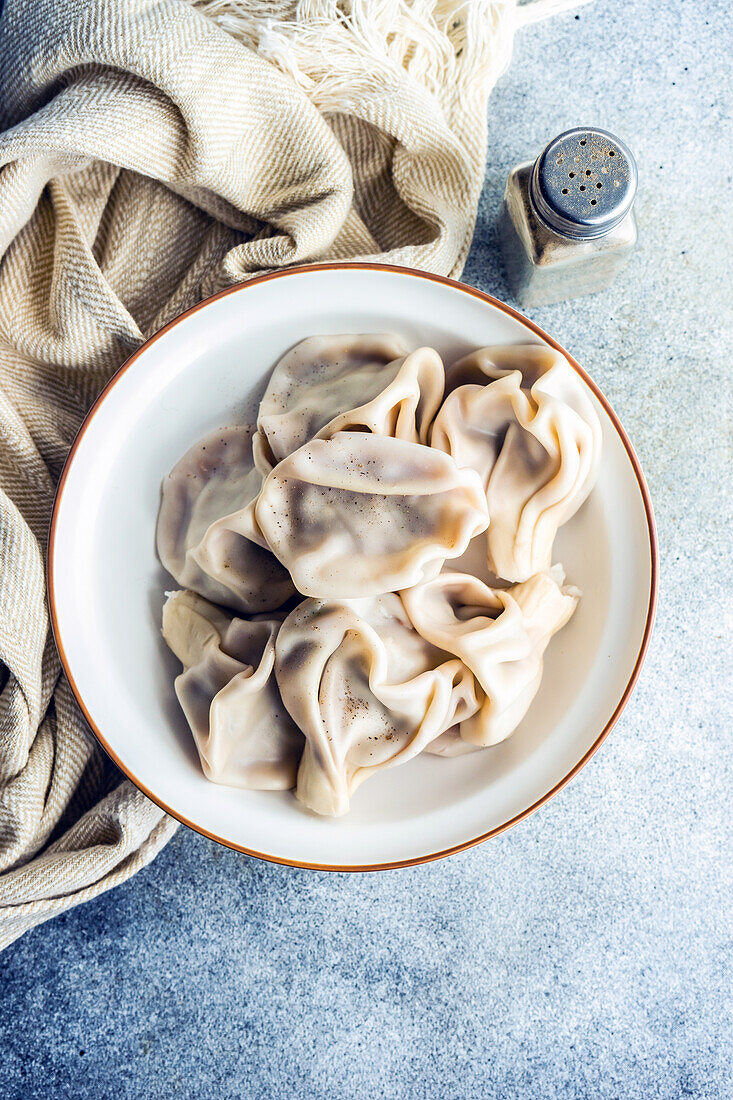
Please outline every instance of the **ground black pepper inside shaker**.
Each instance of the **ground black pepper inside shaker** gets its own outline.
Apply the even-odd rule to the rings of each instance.
[[[509,174],[499,223],[500,238],[508,279],[518,302],[524,306],[542,305],[598,291],[608,286],[626,263],[637,241],[637,231],[632,209],[637,189],[637,168],[632,154],[623,142],[604,130],[575,128],[560,135],[548,144],[536,161],[519,165]]]

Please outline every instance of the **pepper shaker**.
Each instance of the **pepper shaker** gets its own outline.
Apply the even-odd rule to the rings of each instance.
[[[609,285],[628,260],[638,238],[633,208],[637,187],[637,170],[633,155],[624,143],[604,130],[577,128],[564,132],[549,143],[536,160],[517,165],[508,177],[499,226],[500,240],[508,279],[517,300],[523,306],[542,305],[599,291]]]

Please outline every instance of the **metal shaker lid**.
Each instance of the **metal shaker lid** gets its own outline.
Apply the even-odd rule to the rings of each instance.
[[[530,198],[536,213],[546,225],[561,235],[573,238],[590,239],[601,237],[620,223],[632,208],[637,188],[637,169],[633,155],[624,143],[606,131],[579,127],[564,132],[548,144],[535,162],[530,181]]]

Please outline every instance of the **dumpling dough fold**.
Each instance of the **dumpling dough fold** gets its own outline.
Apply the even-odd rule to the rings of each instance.
[[[400,595],[410,620],[420,635],[437,647],[458,657],[473,673],[483,694],[480,707],[460,724],[460,730],[452,730],[429,750],[438,754],[453,755],[465,750],[465,743],[482,747],[498,744],[513,732],[526,713],[539,687],[542,676],[544,652],[552,636],[566,624],[576,609],[580,593],[574,587],[563,587],[564,576],[560,566],[506,589],[492,588],[471,575],[447,572]]]
[[[396,591],[438,574],[446,559],[461,556],[471,539],[489,526],[486,499],[478,473],[458,467],[451,457],[431,448],[391,437],[340,431],[330,440],[313,440],[282,461],[266,478],[256,505],[256,520],[276,556],[289,571],[299,592],[319,598],[354,598]]]
[[[298,774],[296,796],[318,814],[338,816],[348,812],[351,793],[370,775],[413,758],[442,732],[475,712],[478,706],[474,678],[462,662],[436,648],[414,630],[396,593],[355,600],[329,601],[306,599],[284,621],[276,643],[276,675],[284,703],[307,739]]]
[[[280,608],[295,592],[290,576],[270,551],[255,521],[252,503],[261,489],[262,476],[253,466],[251,430],[243,427],[227,427],[209,434],[187,452],[164,481],[157,528],[157,547],[161,562],[179,584],[212,601],[246,613],[257,613]]]
[[[522,345],[506,347],[487,347],[471,353],[448,368],[446,379],[448,394],[433,424],[431,445],[451,455],[459,466],[478,470],[485,486],[491,523],[487,534],[489,567],[498,577],[519,582],[549,568],[556,530],[573,516],[590,492],[596,480],[601,450],[601,427],[595,410],[582,382],[562,354],[546,346]]]
[[[275,640],[283,619],[262,616],[249,621],[233,617],[190,591],[172,592],[163,609],[163,637],[185,668],[175,681],[175,691],[192,732],[206,777],[215,783],[251,789],[292,789],[305,740],[282,703],[274,674]]]
[[[327,438],[341,430],[359,429],[427,444],[430,426],[443,398],[444,386],[444,367],[438,354],[430,348],[421,348],[411,353],[401,336],[377,335],[311,337],[296,345],[276,364],[260,406],[255,447],[255,463],[263,473],[313,438]]]

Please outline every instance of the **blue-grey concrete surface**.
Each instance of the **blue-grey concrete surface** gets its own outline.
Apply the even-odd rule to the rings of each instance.
[[[599,0],[521,34],[511,66],[490,103],[488,173],[466,280],[503,298],[510,297],[497,258],[494,224],[507,171],[556,132],[579,123],[600,124],[624,136],[638,154],[641,182],[639,251],[617,287],[596,297],[536,310],[532,315],[585,364],[613,402],[639,451],[656,507],[663,565],[657,628],[638,690],[602,751],[570,786],[530,820],[479,848],[435,865],[362,877],[333,876],[269,866],[238,856],[183,829],[156,862],[124,887],[26,935],[0,957],[0,1095],[5,1099],[167,1097],[338,1100],[350,1098],[668,1100],[733,1097],[731,966],[731,677],[725,647],[725,612],[730,610],[730,469],[724,447],[731,372],[729,221],[723,202],[730,169],[730,19],[728,0]]]

